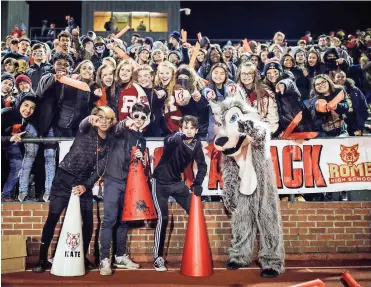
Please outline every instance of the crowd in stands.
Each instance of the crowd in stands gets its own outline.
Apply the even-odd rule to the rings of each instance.
[[[29,200],[30,178],[40,143],[21,143],[24,137],[75,137],[79,129],[79,124],[97,106],[108,106],[113,109],[118,120],[127,119],[135,102],[141,102],[150,108],[149,124],[144,132],[144,137],[162,137],[179,130],[179,119],[184,115],[193,115],[199,118],[198,138],[212,142],[214,134],[214,119],[208,101],[220,101],[239,92],[250,105],[257,108],[262,120],[268,123],[273,139],[278,139],[298,113],[302,112],[302,119],[293,131],[300,132],[318,132],[318,137],[360,136],[369,128],[366,124],[371,104],[371,28],[351,35],[342,30],[321,35],[314,42],[309,32],[293,46],[287,46],[283,32],[276,32],[271,43],[259,43],[255,41],[228,42],[223,46],[213,43],[206,37],[199,37],[200,49],[184,40],[184,35],[177,31],[171,32],[167,40],[155,41],[151,38],[134,33],[129,44],[111,34],[104,38],[91,31],[81,36],[78,27],[74,26],[68,31],[62,31],[53,42],[32,41],[17,31],[7,36],[1,47],[1,111],[2,153],[7,160],[9,175],[2,180],[2,201],[13,201],[13,191],[19,182],[19,201]],[[45,194],[49,195],[56,168],[56,142],[42,145],[45,167]],[[90,92],[60,82],[65,77],[83,82],[90,88]],[[329,103],[340,94],[342,100],[334,105]],[[192,61],[193,53],[197,53],[196,58]]]

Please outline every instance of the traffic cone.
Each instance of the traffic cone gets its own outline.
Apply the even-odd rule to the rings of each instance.
[[[122,216],[122,221],[147,220],[158,218],[157,217],[152,198],[147,181],[144,173],[144,169],[141,161],[136,159],[134,154],[138,147],[132,147],[131,152],[131,159],[128,176],[127,183],[124,200]]]
[[[207,231],[202,206],[201,197],[192,194],[191,204],[190,209],[187,229],[185,242],[183,252],[181,267],[180,271],[182,275],[194,277],[205,277],[213,275],[213,266]]]
[[[72,193],[70,198],[65,217],[61,233],[59,239],[50,274],[58,276],[63,276],[67,277],[72,276],[81,276],[85,275],[84,253],[83,246],[83,240],[82,225],[80,205],[80,198]]]
[[[349,271],[347,271],[343,273],[341,277],[349,287],[363,287],[358,283],[356,282],[354,278],[350,275]]]
[[[319,279],[315,279],[317,280],[314,280],[303,283],[291,286],[292,287],[325,287],[325,283]]]

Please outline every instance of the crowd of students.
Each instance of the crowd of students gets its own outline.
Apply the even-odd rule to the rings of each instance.
[[[81,123],[96,107],[105,106],[112,108],[118,121],[127,120],[135,103],[141,103],[149,107],[148,124],[143,132],[145,137],[164,137],[179,130],[179,120],[185,115],[198,117],[198,139],[212,141],[214,134],[214,120],[208,101],[221,101],[237,92],[243,95],[247,103],[257,108],[262,120],[269,125],[272,137],[278,139],[298,113],[302,112],[302,119],[294,131],[301,132],[317,131],[320,137],[360,136],[367,127],[366,123],[371,103],[371,28],[348,36],[343,30],[319,36],[316,45],[308,32],[295,46],[287,46],[283,32],[276,32],[271,43],[260,43],[253,41],[222,45],[211,43],[207,37],[199,37],[200,49],[188,43],[178,31],[171,32],[167,41],[155,41],[151,38],[133,34],[129,45],[111,34],[105,38],[96,35],[91,31],[81,36],[78,27],[69,31],[62,31],[53,42],[42,43],[17,34],[7,36],[2,46],[1,107],[2,153],[7,158],[9,175],[3,181],[2,201],[12,201],[15,187],[19,181],[18,201],[29,200],[30,177],[39,147],[38,143],[21,143],[23,137],[76,137]],[[56,169],[56,143],[47,143],[42,146],[44,154],[45,170],[45,190],[43,194],[44,201],[48,201]],[[60,83],[65,76],[86,83],[91,92]],[[343,95],[342,100],[334,106],[329,102],[339,95]],[[194,52],[198,54],[194,62],[190,60]]]

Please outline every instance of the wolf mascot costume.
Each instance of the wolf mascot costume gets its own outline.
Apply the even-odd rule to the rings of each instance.
[[[257,110],[247,105],[240,93],[236,94],[219,103],[211,101],[209,103],[212,109],[216,122],[214,147],[223,153],[222,169],[224,200],[225,207],[231,214],[232,238],[232,246],[229,251],[229,261],[226,269],[236,269],[250,265],[253,260],[253,252],[257,231],[260,237],[260,249],[258,255],[260,265],[262,269],[261,277],[273,278],[284,271],[284,259],[285,255],[284,248],[278,195],[275,183],[275,176],[270,154],[270,135],[268,126],[260,120]]]

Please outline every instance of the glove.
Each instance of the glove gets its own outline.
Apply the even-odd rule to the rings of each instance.
[[[202,192],[202,186],[198,185],[192,185],[191,187],[191,191],[197,196],[201,196]]]

